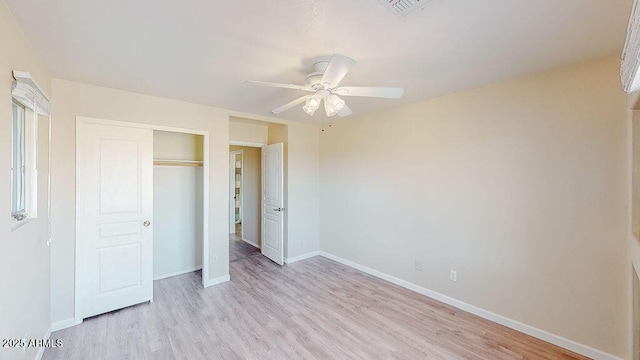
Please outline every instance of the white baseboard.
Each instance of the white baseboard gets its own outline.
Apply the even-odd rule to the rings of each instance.
[[[52,323],[51,328],[52,331],[56,331],[68,328],[74,326],[78,324],[75,318],[71,318],[63,320]]]
[[[205,280],[204,285],[205,288],[215,285],[230,281],[230,275],[226,275],[215,278],[207,280]]]
[[[44,352],[46,348],[44,347],[40,347],[37,352],[35,358],[35,360],[41,360],[43,356]],[[52,327],[50,326],[49,326],[43,338],[44,340],[49,339],[52,331]]]
[[[254,242],[246,239],[242,238],[242,242],[243,241],[248,244],[256,248],[261,249],[261,246]]]
[[[153,278],[154,281],[163,279],[171,277],[185,274],[191,272],[197,271],[202,269],[202,266],[197,266],[195,267],[178,271],[170,273],[157,276]]]
[[[320,251],[319,255],[387,281],[429,297],[452,306],[510,328],[566,349],[590,358],[597,360],[623,360],[623,359],[608,353],[548,332],[472,305],[431,290],[393,276],[359,264],[326,252]]]
[[[314,251],[308,253],[297,256],[290,258],[285,258],[284,261],[286,264],[290,264],[303,260],[316,256],[320,255],[320,251]]]

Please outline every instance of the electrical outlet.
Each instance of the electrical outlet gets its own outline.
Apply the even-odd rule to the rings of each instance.
[[[449,280],[455,282],[457,281],[457,272],[454,270],[450,270],[450,273]]]
[[[300,245],[304,243],[305,242],[304,237],[300,237],[298,241],[299,246]]]
[[[213,256],[213,263],[216,263],[217,261],[217,257],[215,256]]]
[[[420,260],[415,260],[415,270],[420,271],[422,271],[422,264]]]

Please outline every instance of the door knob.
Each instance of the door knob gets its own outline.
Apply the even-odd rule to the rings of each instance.
[[[274,209],[274,211],[282,212],[284,209],[285,208],[278,208]]]
[[[144,227],[149,227],[151,223],[149,222],[151,221],[144,221],[143,224]]]

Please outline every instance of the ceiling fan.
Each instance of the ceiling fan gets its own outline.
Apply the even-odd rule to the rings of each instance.
[[[323,100],[326,116],[331,117],[337,115],[342,117],[352,114],[351,110],[339,96],[352,96],[386,98],[398,99],[403,95],[403,88],[381,87],[338,87],[341,81],[355,64],[356,60],[340,54],[334,54],[329,61],[318,61],[313,66],[313,71],[305,79],[304,85],[285,84],[257,81],[245,81],[245,83],[261,86],[301,90],[313,93],[301,97],[273,110],[272,114],[279,114],[304,102],[303,110],[312,117]]]

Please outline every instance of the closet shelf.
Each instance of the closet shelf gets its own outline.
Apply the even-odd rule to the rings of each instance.
[[[172,166],[176,167],[180,166],[193,167],[202,167],[203,165],[203,161],[183,160],[178,160],[158,159],[154,159],[154,163],[153,161],[154,166]]]

